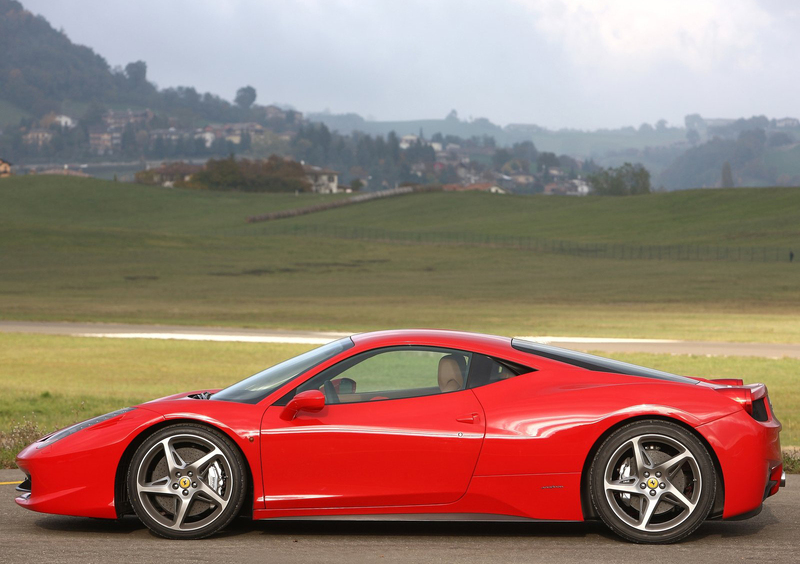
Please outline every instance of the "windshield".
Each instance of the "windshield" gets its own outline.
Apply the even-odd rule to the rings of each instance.
[[[213,395],[211,399],[245,403],[257,403],[287,382],[344,351],[354,346],[353,341],[348,337],[327,344],[268,368]]]

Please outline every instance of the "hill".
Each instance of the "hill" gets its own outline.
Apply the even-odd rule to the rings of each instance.
[[[89,113],[91,104],[112,108],[147,108],[180,116],[186,123],[198,120],[245,121],[256,117],[249,110],[235,106],[215,95],[199,93],[192,87],[181,87],[158,90],[147,78],[147,64],[143,61],[135,61],[126,65],[124,69],[112,69],[104,58],[89,47],[74,44],[64,32],[53,29],[46,19],[31,13],[17,0],[0,0],[0,113],[0,126],[17,124],[20,116],[30,115],[39,118],[50,112],[64,112],[78,108]],[[71,117],[83,118],[84,114]]]
[[[332,130],[344,134],[359,132],[375,135],[388,135],[391,131],[399,135],[424,135],[428,138],[437,133],[468,139],[474,137],[491,136],[499,146],[510,146],[515,143],[533,141],[538,150],[583,157],[591,157],[604,166],[617,166],[626,160],[631,160],[630,151],[642,151],[650,149],[685,145],[685,129],[666,127],[660,130],[650,127],[638,130],[631,127],[590,131],[561,129],[551,130],[531,124],[512,124],[502,127],[484,118],[465,121],[453,114],[443,119],[410,120],[404,121],[383,121],[367,120],[357,114],[310,113],[309,119],[322,123]],[[663,167],[657,159],[648,159],[649,155],[636,155],[638,160],[646,159],[659,172]]]
[[[786,219],[797,206],[798,190],[696,191],[625,198],[581,198],[515,197],[449,193],[405,196],[268,224],[245,224],[245,217],[270,210],[307,206],[331,196],[225,193],[147,187],[87,179],[51,177],[18,177],[0,180],[0,235],[3,257],[0,309],[2,318],[240,325],[358,331],[386,327],[433,326],[511,334],[543,334],[794,342],[800,341],[800,288],[797,263],[758,263],[718,260],[703,261],[598,259],[490,245],[432,245],[406,240],[399,244],[369,239],[345,240],[330,234],[287,233],[286,229],[312,222],[322,226],[379,227],[416,232],[449,230],[477,234],[506,233],[568,237],[574,241],[624,241],[647,225],[653,226],[650,238],[663,243],[736,240],[745,245],[748,232],[762,245],[782,245],[796,237],[796,226]],[[671,227],[674,218],[684,216],[684,223]]]

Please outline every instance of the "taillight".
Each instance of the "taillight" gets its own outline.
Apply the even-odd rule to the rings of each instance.
[[[716,391],[738,402],[744,408],[746,412],[752,415],[753,411],[753,393],[749,388],[743,387],[726,387],[724,388],[716,388]]]
[[[716,391],[738,402],[748,414],[758,421],[765,422],[769,421],[774,415],[771,410],[767,408],[768,400],[768,393],[765,384],[749,384],[747,385],[725,386],[715,387]],[[715,384],[720,381],[714,381]]]

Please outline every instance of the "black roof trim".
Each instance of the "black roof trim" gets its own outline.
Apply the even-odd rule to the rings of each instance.
[[[598,356],[535,342],[514,338],[511,342],[512,347],[521,351],[588,370],[643,377],[680,383],[691,384],[696,384],[700,381],[691,378]]]

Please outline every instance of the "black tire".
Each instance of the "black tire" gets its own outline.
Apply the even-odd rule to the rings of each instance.
[[[690,432],[677,424],[660,420],[644,420],[625,425],[610,435],[599,448],[590,468],[589,483],[592,502],[599,516],[610,529],[627,540],[637,543],[673,543],[689,535],[702,524],[711,510],[716,492],[716,475],[712,459],[703,443]]]
[[[127,483],[129,499],[139,519],[157,535],[172,539],[197,539],[209,536],[223,529],[240,513],[248,487],[242,455],[227,436],[216,430],[202,425],[181,423],[163,428],[146,439],[135,452],[128,468]]]

